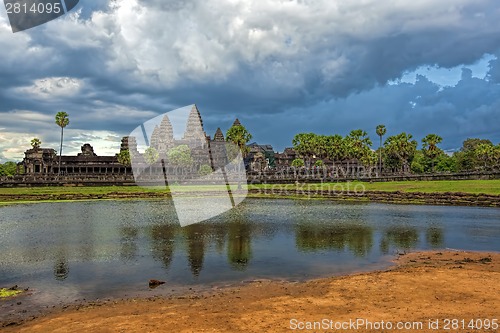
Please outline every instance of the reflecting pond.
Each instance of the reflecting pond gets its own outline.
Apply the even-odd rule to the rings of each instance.
[[[172,203],[168,201],[105,201],[42,203],[0,207],[0,286],[8,286],[16,284],[34,289],[40,302],[111,297],[148,290],[147,281],[151,278],[168,281],[157,290],[178,286],[213,285],[263,278],[298,280],[383,267],[397,251],[444,248],[500,251],[500,210],[491,208],[453,207],[364,203],[350,204],[318,200],[300,200],[248,199],[235,209],[209,221],[183,228],[178,225]]]

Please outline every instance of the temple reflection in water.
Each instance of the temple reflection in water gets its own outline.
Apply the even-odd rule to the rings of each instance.
[[[105,274],[122,279],[125,275],[134,276],[153,275],[179,281],[215,281],[222,276],[228,280],[263,276],[296,277],[326,274],[333,271],[346,272],[377,261],[383,256],[413,249],[424,249],[448,247],[458,247],[448,235],[458,230],[446,226],[468,215],[438,214],[434,210],[448,210],[444,207],[434,208],[424,207],[404,210],[398,206],[362,204],[357,205],[307,201],[263,199],[249,199],[235,209],[208,221],[183,228],[178,224],[172,202],[164,200],[156,201],[106,201],[42,204],[34,206],[18,206],[7,220],[12,220],[12,229],[5,232],[11,236],[2,240],[11,251],[0,253],[0,260],[6,267],[24,264],[49,268],[53,279],[61,282],[80,278],[81,274],[100,275],[102,270],[116,270]]]
[[[150,245],[152,257],[166,269],[168,269],[176,252],[182,253],[185,257],[193,276],[199,276],[205,265],[205,253],[208,248],[214,249],[217,253],[224,254],[231,269],[243,271],[252,263],[253,256],[252,245],[254,239],[268,238],[272,239],[274,234],[281,233],[290,234],[295,240],[295,246],[298,252],[310,253],[319,252],[331,252],[332,256],[337,252],[348,252],[357,257],[367,257],[374,248],[378,246],[382,254],[393,254],[399,251],[412,249],[420,242],[424,242],[427,248],[438,248],[443,246],[444,238],[444,229],[432,225],[422,232],[415,226],[387,226],[377,234],[375,228],[365,221],[360,220],[348,222],[342,221],[332,221],[328,223],[320,223],[306,218],[290,219],[287,224],[269,224],[257,223],[251,220],[252,215],[244,208],[225,215],[225,223],[201,223],[182,228],[175,224],[157,224],[143,228],[131,226],[120,226],[121,241],[121,249],[120,256],[124,261],[136,259],[138,234],[142,232],[146,234]]]
[[[348,252],[357,257],[367,257],[376,245],[383,254],[391,254],[391,249],[405,250],[413,249],[421,241],[431,248],[438,248],[443,246],[444,237],[443,230],[437,227],[428,227],[423,234],[414,226],[389,226],[383,229],[379,237],[375,237],[375,230],[370,224],[359,221],[332,221],[328,223],[317,223],[317,221],[304,218],[291,219],[288,224],[268,224],[254,223],[245,208],[224,216],[228,220],[224,223],[200,223],[183,228],[173,223],[156,224],[140,227],[126,222],[119,226],[119,257],[125,264],[139,259],[141,239],[146,239],[152,258],[166,269],[170,266],[176,252],[185,257],[193,277],[198,277],[204,269],[206,249],[213,248],[217,252],[225,255],[229,267],[234,270],[243,271],[252,263],[253,255],[252,246],[253,240],[265,237],[273,239],[273,234],[280,233],[288,234],[294,238],[297,251],[306,253],[327,252],[333,256],[337,253]],[[64,253],[54,253],[54,277],[57,281],[66,279],[70,272],[70,264]],[[92,257],[92,248],[83,245],[81,256],[87,258]]]

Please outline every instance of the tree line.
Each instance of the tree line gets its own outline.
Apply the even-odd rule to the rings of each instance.
[[[16,175],[17,171],[17,165],[15,162],[9,161],[2,164],[0,162],[0,176],[12,176]]]
[[[292,143],[295,150],[299,157],[292,162],[292,166],[301,167],[323,166],[326,161],[333,164],[349,161],[355,161],[366,167],[377,167],[380,171],[406,173],[452,172],[471,171],[484,171],[498,169],[500,162],[500,144],[494,145],[490,140],[474,138],[469,138],[464,141],[460,150],[450,155],[446,153],[439,147],[443,139],[437,134],[428,134],[421,140],[421,148],[418,150],[418,143],[411,134],[404,132],[390,136],[383,140],[386,133],[386,127],[382,125],[377,125],[375,132],[381,141],[376,149],[372,148],[373,144],[366,131],[360,129],[352,130],[346,137],[338,134],[330,135],[321,135],[313,133],[300,133],[294,136]]]

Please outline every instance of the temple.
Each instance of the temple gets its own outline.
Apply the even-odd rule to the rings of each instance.
[[[81,152],[74,156],[61,156],[60,161],[55,149],[35,147],[26,151],[24,160],[18,165],[20,170],[24,170],[24,175],[36,177],[41,176],[61,175],[70,177],[98,177],[112,180],[118,177],[127,178],[132,176],[132,170],[129,163],[124,160],[120,160],[119,155],[126,151],[135,161],[143,164],[145,168],[149,167],[144,152],[139,152],[136,138],[127,136],[121,139],[120,153],[113,156],[98,156],[90,144],[86,142],[81,148]],[[159,158],[167,161],[169,152],[176,147],[183,145],[188,146],[191,155],[192,161],[189,167],[193,176],[197,176],[202,169],[206,172],[207,167],[213,170],[226,166],[240,151],[233,145],[228,145],[222,130],[218,127],[212,139],[204,130],[202,118],[198,108],[194,104],[187,118],[183,135],[176,138],[174,134],[174,129],[168,115],[163,116],[158,125],[153,129],[148,145],[156,150]],[[289,170],[294,160],[299,157],[293,148],[287,148],[282,152],[275,152],[272,146],[267,144],[263,145],[254,142],[247,145],[247,149],[243,157],[246,170],[251,173],[256,173]],[[343,167],[345,174],[353,174],[358,166],[357,161],[340,161],[335,164]],[[237,118],[232,126],[242,125]],[[333,165],[332,161],[324,160],[325,165]]]
[[[181,145],[188,145],[196,168],[207,165],[214,169],[222,167],[228,163],[228,155],[226,142],[222,129],[218,128],[212,138],[204,132],[201,115],[197,107],[193,106],[189,114],[183,136],[177,140],[174,136],[174,130],[168,115],[164,116],[161,121],[153,130],[150,140],[149,145],[157,151],[160,158],[166,158],[170,150]],[[95,153],[93,148],[88,142],[81,147],[81,152],[74,156],[61,156],[59,171],[59,158],[55,149],[35,147],[26,151],[24,159],[21,163],[25,174],[34,176],[41,175],[126,175],[132,173],[130,166],[120,163],[118,156],[99,156]],[[271,145],[260,145],[253,143],[248,146],[248,153],[244,159],[247,170],[255,170],[272,169],[278,166],[289,166],[295,155],[290,147],[285,151],[290,153],[284,155],[274,152]],[[121,141],[120,152],[126,151],[135,156],[143,156],[138,150],[136,138],[132,137],[123,137]],[[241,125],[240,121],[236,119],[233,125]]]
[[[182,179],[195,179],[223,167],[231,173],[231,161],[240,153],[240,149],[226,140],[222,130],[218,127],[212,138],[205,132],[201,115],[195,104],[185,120],[185,129],[181,136],[175,132],[175,127],[166,113],[152,130],[151,136],[146,142],[138,146],[138,139],[132,136],[122,137],[120,149],[115,156],[99,156],[88,142],[81,146],[81,152],[74,156],[58,156],[55,149],[35,146],[25,152],[25,157],[18,165],[18,179],[8,180],[13,183],[18,182],[25,184],[57,183],[94,184],[130,184],[134,182],[134,174],[131,167],[132,160],[136,169],[137,165],[144,176],[150,178],[154,175],[162,175],[168,171],[181,169]],[[254,181],[262,181],[264,173],[267,180],[283,181],[284,178],[297,179],[299,174],[307,178],[310,172],[322,173],[322,177],[344,178],[351,177],[358,177],[360,166],[357,160],[336,161],[321,159],[325,168],[313,166],[318,158],[314,157],[307,161],[308,167],[296,169],[292,167],[292,162],[300,157],[293,148],[287,148],[282,152],[276,152],[271,145],[254,143],[247,144],[247,149],[242,153],[247,176]],[[173,149],[182,146],[187,146],[190,154],[187,167],[183,162],[165,164],[164,161],[175,161]],[[154,149],[158,155],[156,162],[150,162],[150,156],[146,154],[147,148]],[[242,125],[237,118],[232,126]],[[155,163],[161,160],[161,164]]]

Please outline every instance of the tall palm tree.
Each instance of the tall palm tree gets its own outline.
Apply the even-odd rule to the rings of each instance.
[[[236,119],[232,126],[226,133],[226,140],[232,143],[240,149],[244,161],[245,169],[247,165],[245,161],[249,151],[247,144],[252,138],[252,136],[244,126],[240,123],[238,119]],[[240,180],[238,178],[238,191],[242,188]],[[230,153],[232,149],[230,144],[226,149],[227,149]],[[240,163],[238,163],[238,171],[240,171]]]
[[[380,137],[379,152],[379,175],[381,174],[382,164],[382,155],[381,157],[382,149],[382,145],[383,137],[386,133],[386,126],[381,124],[376,127],[376,134]]]
[[[441,143],[443,138],[438,135],[434,134],[428,134],[427,136],[422,139],[424,154],[431,159],[432,167],[432,172],[434,172],[434,162],[435,158],[439,155],[441,151],[437,146],[437,144]]]
[[[63,132],[65,127],[69,124],[69,120],[68,115],[66,112],[58,112],[55,117],[55,122],[60,128],[61,126],[61,136],[60,147],[59,160],[58,175],[60,175],[61,169],[61,159],[62,155],[63,139]]]

